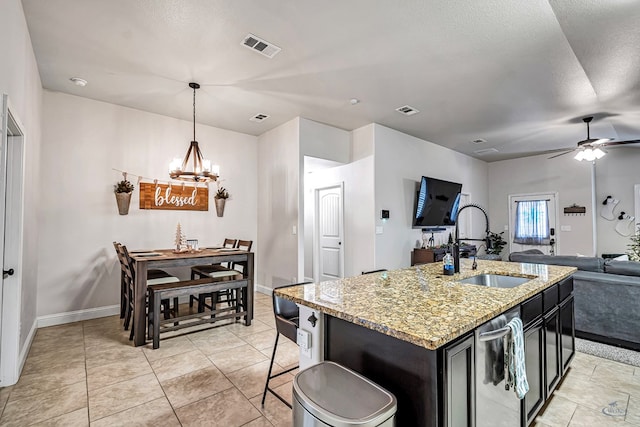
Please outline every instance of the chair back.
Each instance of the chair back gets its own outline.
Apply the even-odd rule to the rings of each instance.
[[[272,295],[273,307],[277,332],[295,342],[297,338],[297,331],[299,324],[299,307],[293,302],[284,298],[278,297],[273,291]],[[286,287],[301,285],[309,282],[295,284],[282,286],[274,289],[280,289]]]
[[[235,247],[241,250],[249,252],[251,249],[252,245],[252,241],[244,240],[238,240],[236,245]]]
[[[223,248],[235,248],[237,243],[237,240],[235,239],[231,239],[225,238],[223,245]]]
[[[129,255],[127,248],[123,245],[120,245],[120,251],[122,258],[122,267],[125,274],[125,279],[130,288],[135,282],[135,271],[133,266],[133,262]]]
[[[363,271],[362,270],[362,275],[376,273],[380,272],[384,272],[388,270],[386,269],[377,269],[379,270]]]

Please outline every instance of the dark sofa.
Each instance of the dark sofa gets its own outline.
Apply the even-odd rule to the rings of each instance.
[[[576,336],[592,340],[624,347],[640,351],[640,262],[607,260],[598,257],[554,256],[544,255],[535,249],[527,251],[510,253],[509,261],[528,263],[573,266],[579,269],[574,275],[575,318]]]

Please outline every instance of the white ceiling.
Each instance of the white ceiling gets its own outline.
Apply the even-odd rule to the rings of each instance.
[[[194,80],[202,85],[197,98],[197,122],[256,136],[297,116],[349,130],[374,122],[488,161],[517,157],[560,148],[572,148],[587,135],[581,117],[595,114],[591,136],[640,140],[640,2],[636,0],[486,0],[474,2],[462,0],[332,0],[318,1],[296,0],[264,1],[236,0],[22,0],[44,88],[50,89],[191,121],[192,93],[186,84]],[[249,32],[283,48],[275,58],[269,59],[240,45]],[[394,110],[407,104],[421,111],[407,118]],[[68,78],[79,75],[90,82],[84,89],[73,85]],[[272,116],[260,124],[248,120],[258,112]],[[474,151],[495,147],[499,152],[479,157]],[[471,144],[477,138],[487,139],[487,143]],[[350,105],[350,98],[360,99],[360,104]]]

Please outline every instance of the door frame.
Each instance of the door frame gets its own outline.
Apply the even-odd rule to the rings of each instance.
[[[513,243],[514,221],[514,216],[512,211],[514,204],[514,199],[524,197],[533,197],[550,195],[554,196],[555,234],[553,237],[555,239],[554,250],[554,254],[560,254],[561,242],[558,224],[559,224],[559,197],[557,191],[545,191],[543,192],[537,192],[513,194],[508,194],[508,204],[509,226],[508,245],[509,253],[513,252],[512,247]]]
[[[15,274],[2,281],[2,302],[0,348],[0,386],[7,386],[17,383],[27,352],[20,349],[21,309],[23,257],[24,221],[24,184],[26,133],[25,128],[15,111],[7,95],[3,95],[2,118],[3,122],[1,130],[5,145],[6,154],[6,163],[0,166],[0,172],[6,164],[5,197],[5,243],[2,264],[7,263],[3,268],[14,268]],[[12,133],[16,136],[8,136],[8,128],[13,128]],[[25,341],[25,347],[28,351],[29,342]]]
[[[346,245],[344,227],[344,181],[341,182],[314,188],[314,215],[313,238],[313,278],[314,282],[319,282],[320,273],[319,272],[320,243],[319,232],[319,191],[332,188],[340,188],[340,210],[339,214],[341,218],[339,230],[342,237],[342,248],[340,252],[340,261],[342,269],[342,278],[344,278],[345,272],[345,249]]]

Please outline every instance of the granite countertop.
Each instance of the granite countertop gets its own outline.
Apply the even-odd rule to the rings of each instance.
[[[452,276],[443,276],[441,263],[425,264],[405,269],[370,274],[337,280],[289,287],[276,290],[276,295],[330,315],[429,349],[434,350],[449,342],[572,274],[577,268],[571,267],[479,260],[477,270],[471,270],[471,260],[463,259],[461,263],[461,272]],[[531,278],[528,282],[514,288],[496,288],[456,283],[461,279],[485,273],[500,274]]]

